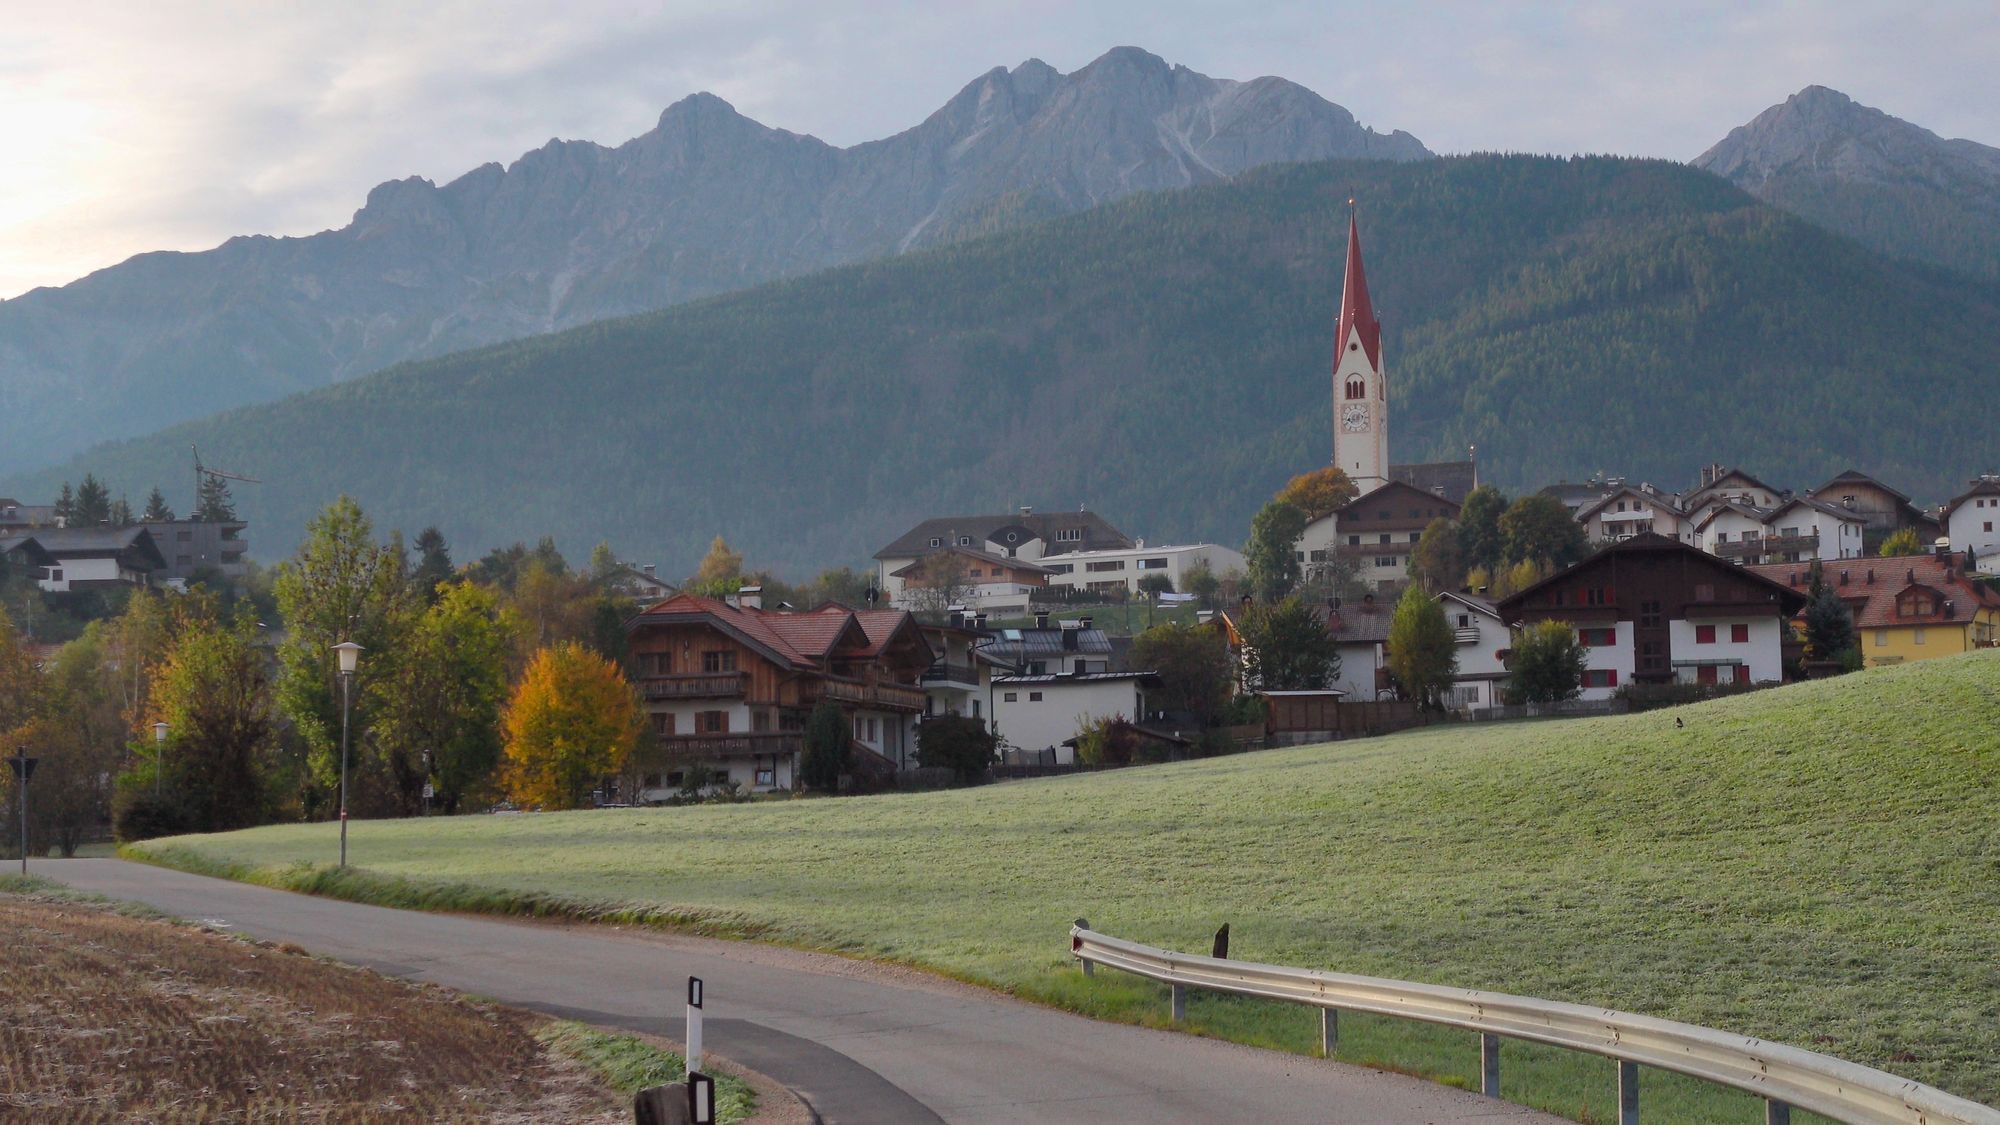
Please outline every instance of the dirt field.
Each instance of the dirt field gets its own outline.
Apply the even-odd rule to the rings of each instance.
[[[534,1016],[475,1003],[442,989],[409,984],[185,926],[122,915],[97,906],[0,894],[0,1121],[75,1122],[130,1120],[215,1123],[254,1121],[629,1121],[629,1101],[583,1067],[549,1050],[533,1035]]]

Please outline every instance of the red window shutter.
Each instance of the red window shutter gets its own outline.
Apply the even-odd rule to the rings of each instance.
[[[1715,644],[1715,627],[1711,625],[1697,625],[1696,630],[1696,642],[1702,644]]]
[[[1744,623],[1732,624],[1732,643],[1747,643],[1749,639],[1749,625]]]
[[[1705,665],[1698,668],[1697,675],[1698,682],[1704,684],[1713,684],[1717,682],[1715,666]]]
[[[1734,674],[1736,682],[1746,684],[1750,682],[1750,676],[1748,666],[1739,664],[1735,668]]]
[[[1607,686],[1614,687],[1618,686],[1618,673],[1616,669],[1611,669],[1606,671]]]

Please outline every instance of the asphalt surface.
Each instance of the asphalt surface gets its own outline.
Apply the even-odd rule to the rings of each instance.
[[[909,971],[777,948],[609,927],[536,923],[395,910],[295,894],[110,859],[35,861],[33,872],[106,897],[140,901],[170,914],[301,947],[396,976],[437,983],[522,1007],[610,1026],[680,1037],[688,975],[706,982],[706,1046],[790,1086],[828,1122],[873,1125],[936,1122],[1312,1122],[1331,1123],[1558,1122],[1557,1118],[1413,1078],[1163,1031],[1095,1021]]]

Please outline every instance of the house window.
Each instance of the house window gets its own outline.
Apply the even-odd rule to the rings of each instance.
[[[672,658],[670,652],[660,652],[642,655],[642,670],[647,671],[652,675],[661,676],[671,674],[672,668]]]
[[[967,575],[974,578],[983,577],[983,572],[981,568],[970,568]],[[999,571],[995,570],[995,577],[999,577]]]
[[[1409,542],[1414,543],[1412,544],[1419,542],[1421,538],[1421,532],[1411,532],[1409,535]]]
[[[1602,606],[1610,604],[1614,601],[1612,588],[1607,586],[1597,586],[1584,589],[1584,604],[1590,606]]]
[[[1661,602],[1657,601],[1643,601],[1640,606],[1638,625],[1643,628],[1659,628],[1662,624]]]
[[[1711,584],[1704,583],[1694,586],[1694,601],[1699,602],[1713,602],[1715,598],[1715,587]]]
[[[191,532],[187,530],[181,530],[176,532],[176,542],[187,542],[191,541]]]
[[[1926,630],[1921,627],[1913,628],[1912,643],[1918,645],[1922,645],[1926,643]]]
[[[728,733],[729,727],[729,715],[727,711],[714,710],[697,713],[697,733],[708,734]]]
[[[1045,661],[1031,661],[1028,665],[1027,675],[1038,676],[1047,674],[1047,667]]]
[[[1357,534],[1352,534],[1348,536],[1348,545],[1357,547],[1361,545],[1361,536]]]
[[[1309,556],[1310,561],[1316,563],[1324,563],[1328,561],[1329,551],[1322,549],[1317,549],[1310,551]]]
[[[756,709],[751,712],[752,732],[768,732],[772,730],[772,718],[768,711],[761,709]]]
[[[755,784],[759,786],[775,786],[775,766],[758,766],[755,773]]]
[[[1666,659],[1661,642],[1655,641],[1646,641],[1641,646],[1639,666],[1642,670],[1655,671],[1662,669],[1666,666]]]
[[[1137,568],[1143,570],[1152,570],[1167,569],[1169,559],[1163,558],[1142,559],[1138,561]]]
[[[1079,526],[1069,528],[1059,528],[1056,533],[1056,541],[1061,542],[1080,542],[1083,537],[1083,529]]]
[[[1714,684],[1718,682],[1718,676],[1716,666],[1704,665],[1697,668],[1697,682],[1703,684]]]
[[[1391,533],[1381,533],[1379,536],[1379,542],[1383,545],[1389,545],[1392,541],[1392,537]]]
[[[963,547],[968,547],[972,545],[972,539],[968,536],[960,536],[957,541],[957,545]]]
[[[1799,530],[1797,527],[1780,528],[1780,536],[1787,538],[1797,537]]]
[[[1723,544],[1729,542],[1729,534],[1725,531],[1718,531],[1715,537],[1716,544]]]
[[[941,537],[931,537],[928,542],[928,545],[933,548],[937,548],[941,546]]]
[[[1058,574],[1068,574],[1073,572],[1074,568],[1073,564],[1065,563],[1058,564],[1048,564],[1047,568],[1051,573]]]
[[[1471,618],[1470,614],[1459,614],[1457,617],[1457,628],[1463,629],[1471,627]]]
[[[1379,520],[1387,520],[1391,518],[1391,512],[1385,508],[1379,510],[1375,513],[1375,517]]]
[[[1038,691],[1031,691],[1029,694],[1029,701],[1034,702],[1040,702],[1043,698],[1043,693]]]
[[[1581,644],[1590,647],[1608,647],[1616,645],[1616,628],[1592,628],[1579,630],[1579,639]]]
[[[866,719],[867,741],[874,742],[879,740],[878,718],[870,717]]]
[[[1731,642],[1739,644],[1748,643],[1750,639],[1749,632],[1749,625],[1745,623],[1736,623],[1731,625]]]
[[[1377,556],[1375,559],[1375,566],[1383,568],[1394,568],[1398,563],[1397,557],[1392,556]]]
[[[654,729],[656,734],[660,736],[673,736],[676,732],[676,717],[674,713],[668,712],[660,712],[652,715]]]
[[[1886,647],[1888,643],[1888,630],[1884,628],[1877,628],[1874,634],[1874,642],[1876,647]]]
[[[1125,562],[1120,560],[1112,561],[1098,561],[1086,563],[1086,572],[1099,573],[1121,571],[1125,570]]]
[[[1696,642],[1700,644],[1713,644],[1716,640],[1716,629],[1714,625],[1697,625],[1696,630]]]
[[[1590,688],[1604,688],[1617,686],[1617,671],[1613,669],[1587,669],[1583,675],[1582,686]]]
[[[703,672],[714,673],[733,672],[737,670],[736,653],[732,650],[723,650],[719,651],[704,651],[703,656]]]
[[[1018,702],[1018,693],[1014,692],[1004,692],[1002,697],[1004,702]]]

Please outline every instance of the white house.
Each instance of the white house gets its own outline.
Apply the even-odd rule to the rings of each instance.
[[[1139,580],[1151,575],[1163,575],[1172,582],[1174,591],[1185,592],[1188,573],[1202,568],[1217,576],[1244,568],[1245,560],[1238,551],[1215,544],[1149,546],[1142,538],[1132,547],[1068,552],[1056,558],[1046,558],[1039,564],[1048,571],[1047,584],[1051,587],[1070,587],[1087,589],[1100,594],[1137,593]]]
[[[1133,547],[1135,541],[1093,512],[1037,512],[1025,506],[1016,514],[939,517],[923,521],[877,552],[877,586],[884,600],[896,605],[907,580],[896,574],[937,550],[960,547],[997,558],[1031,563],[1067,553]]]
[[[1632,486],[1620,484],[1577,511],[1576,519],[1584,525],[1587,538],[1593,542],[1618,541],[1648,532],[1689,542],[1692,534],[1688,513],[1680,508],[1676,497],[1646,484]]]
[[[1458,592],[1445,592],[1436,595],[1454,632],[1458,663],[1453,685],[1446,701],[1450,709],[1462,711],[1487,708],[1501,703],[1501,686],[1508,674],[1502,655],[1511,645],[1511,634],[1491,600]]]
[[[936,549],[886,575],[891,606],[917,612],[941,608],[934,604],[924,604],[926,596],[942,596],[975,612],[1000,616],[1025,616],[1036,594],[1046,586],[1050,570],[1034,561],[1003,556],[971,547],[955,546]],[[931,585],[933,572],[952,574],[948,584]]]
[[[1045,753],[1053,764],[1073,764],[1074,749],[1061,744],[1074,737],[1088,720],[1119,717],[1138,723],[1147,713],[1146,692],[1157,683],[1157,676],[1149,671],[1027,675],[1000,675],[992,678],[994,733],[1008,746],[1021,751]]]
[[[1843,507],[1805,497],[1792,497],[1767,510],[1731,501],[1714,501],[1694,524],[1696,544],[1706,551],[1726,560],[1752,565],[1768,562],[1792,562],[1862,557],[1867,523],[1864,516]]]
[[[1944,532],[1953,550],[1972,553],[1976,570],[1981,574],[2000,575],[2000,514],[2000,475],[1986,474],[1973,481],[1968,489],[1948,502],[1944,510]]]
[[[52,559],[38,585],[47,592],[64,592],[111,588],[124,585],[151,585],[155,573],[165,569],[167,564],[151,533],[145,527],[133,525],[124,527],[75,528],[46,528],[35,530],[33,537]]]

